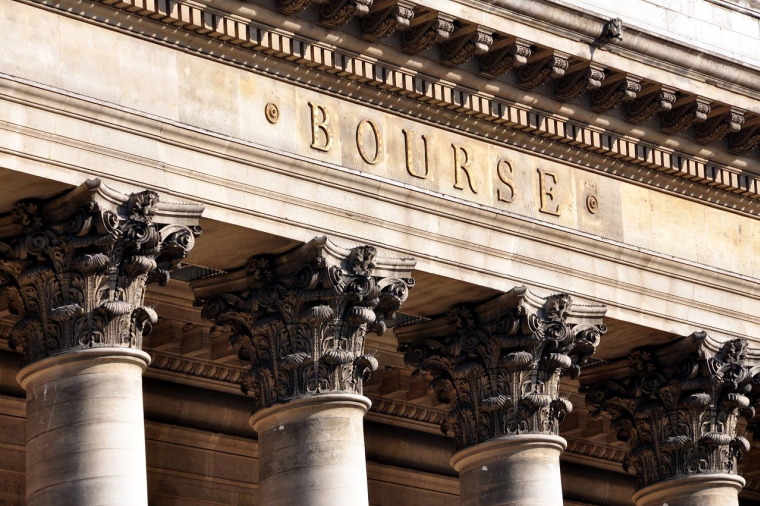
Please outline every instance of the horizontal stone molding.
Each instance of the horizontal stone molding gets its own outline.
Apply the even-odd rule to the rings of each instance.
[[[704,185],[754,199],[760,199],[760,176],[748,174],[739,169],[623,135],[573,121],[569,119],[464,87],[422,73],[406,70],[305,38],[233,15],[172,0],[131,0],[119,1],[103,0],[103,3],[228,44],[318,70],[390,93],[429,104],[445,110],[457,112],[485,122],[524,132],[590,152],[597,153]],[[85,11],[76,15],[92,18]],[[228,58],[207,55],[227,62]]]

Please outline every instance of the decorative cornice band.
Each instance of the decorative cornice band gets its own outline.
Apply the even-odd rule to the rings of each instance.
[[[760,199],[760,177],[751,176],[731,167],[711,163],[706,160],[586,125],[582,125],[554,115],[462,87],[419,73],[413,73],[349,53],[341,53],[331,46],[308,40],[253,22],[169,0],[147,3],[143,0],[127,0],[113,5],[167,24],[171,24],[216,40],[351,79],[357,82],[446,109],[452,108],[486,121],[572,145],[576,148],[603,154],[637,165],[667,173],[680,178],[755,199]],[[663,91],[647,94],[643,99],[637,98],[628,104],[628,118],[633,121],[643,121],[666,109],[675,99],[663,86]],[[432,21],[428,20],[423,23],[428,33],[434,33],[431,45],[453,31],[453,24],[439,13]],[[416,25],[403,32],[404,40],[414,35],[422,25]],[[404,47],[412,53],[423,49]],[[415,38],[414,45],[421,42]]]

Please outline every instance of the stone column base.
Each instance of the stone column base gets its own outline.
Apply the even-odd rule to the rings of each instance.
[[[259,448],[259,486],[258,497],[260,506],[368,506],[368,494],[363,427],[363,418],[372,403],[366,397],[354,394],[328,393],[307,396],[261,410],[253,414],[249,421],[258,434]]]
[[[633,494],[632,499],[637,506],[739,506],[738,495],[746,483],[741,476],[726,474],[697,474],[691,476],[666,480],[640,489]]]
[[[88,506],[110,505],[147,506],[147,485],[142,383],[142,375],[150,362],[150,357],[142,351],[126,348],[93,348],[68,352],[42,359],[23,368],[17,375],[17,380],[26,391],[27,403],[26,486],[27,506],[54,506],[65,505]]]
[[[559,465],[561,452],[566,448],[566,441],[560,437],[551,435],[528,434],[499,438],[472,446],[459,451],[452,456],[450,463],[460,474],[461,506],[562,506],[563,502],[560,471]]]

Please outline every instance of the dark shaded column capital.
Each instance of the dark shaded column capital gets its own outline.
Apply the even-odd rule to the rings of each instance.
[[[108,188],[98,180],[90,180],[65,194],[45,201],[28,200],[17,203],[11,212],[0,217],[0,289],[8,300],[10,312],[21,317],[11,332],[10,346],[23,351],[30,362],[61,352],[98,347],[124,347],[141,349],[143,335],[148,334],[157,317],[153,308],[143,305],[146,285],[154,281],[166,284],[171,269],[188,254],[201,230],[197,224],[204,206],[161,202],[156,192],[148,191],[125,195]]]
[[[363,352],[367,331],[381,335],[386,329],[385,319],[392,317],[406,298],[414,282],[410,277],[415,260],[407,258],[379,258],[373,246],[360,246],[348,249],[337,246],[323,237],[318,237],[295,250],[279,256],[259,256],[251,258],[245,267],[227,274],[191,283],[204,319],[214,325],[212,332],[226,334],[241,359],[251,363],[251,368],[243,379],[242,388],[255,398],[254,411],[294,398],[325,393],[339,392],[362,394],[362,383],[378,366],[377,359]]]
[[[449,404],[450,410],[442,426],[444,432],[453,431],[459,449],[500,437],[527,434],[559,434],[559,424],[573,406],[559,394],[559,383],[562,375],[578,376],[582,365],[594,352],[606,328],[602,322],[606,307],[574,305],[569,295],[559,294],[543,298],[535,297],[524,287],[518,287],[488,302],[475,306],[455,306],[446,315],[421,324],[399,328],[396,332],[407,366],[430,382],[430,388],[441,402]]]

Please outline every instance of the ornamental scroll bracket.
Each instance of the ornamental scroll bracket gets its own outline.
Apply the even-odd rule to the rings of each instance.
[[[362,37],[368,40],[375,41],[389,36],[398,31],[403,31],[409,28],[410,23],[414,16],[414,5],[411,1],[405,0],[382,0],[375,1],[370,9],[369,14],[362,19]]]
[[[203,205],[163,203],[156,192],[148,191],[125,195],[108,188],[97,179],[88,181],[65,194],[45,201],[28,200],[17,203],[9,214],[0,216],[0,291],[7,300],[10,312],[20,317],[10,334],[10,346],[21,350],[30,362],[58,353],[96,347],[127,347],[141,349],[143,338],[158,319],[154,309],[144,305],[146,285],[154,281],[164,284],[168,282],[170,270],[190,252],[201,229],[198,225]]]
[[[740,432],[740,419],[752,420],[759,396],[760,370],[757,350],[750,350],[745,339],[734,339],[719,344],[703,332],[698,332],[660,349],[643,348],[633,351],[627,359],[628,369],[614,379],[599,381],[583,388],[591,416],[609,418],[619,441],[629,442],[630,450],[624,461],[624,468],[635,470],[641,488],[665,480],[709,473],[737,474],[740,458],[751,447],[748,441]]]
[[[360,246],[348,249],[340,247],[323,237],[318,237],[293,251],[277,256],[258,256],[250,258],[245,267],[229,273],[191,282],[203,319],[212,325],[212,335],[225,336],[240,358],[252,366],[242,379],[242,390],[254,398],[254,411],[294,398],[336,391],[362,395],[362,385],[379,365],[374,356],[365,352],[365,339],[368,331],[381,336],[386,329],[385,319],[391,318],[405,300],[414,282],[410,276],[416,261],[410,258],[379,258],[373,246]]]
[[[429,382],[429,388],[439,401],[449,405],[448,413],[441,427],[444,433],[453,432],[458,449],[499,437],[521,434],[559,434],[559,423],[572,408],[570,401],[559,394],[560,378],[564,375],[577,377],[586,361],[594,352],[607,328],[601,323],[606,310],[605,306],[587,306],[574,304],[570,295],[558,294],[543,298],[533,295],[524,287],[518,287],[490,301],[476,306],[461,305],[451,308],[447,314],[424,323],[395,330],[406,365]]]

